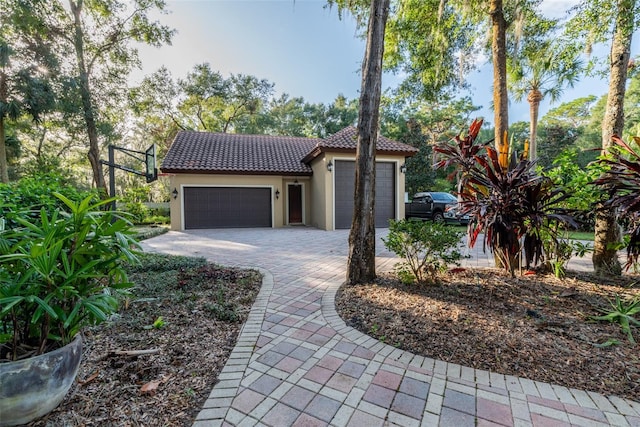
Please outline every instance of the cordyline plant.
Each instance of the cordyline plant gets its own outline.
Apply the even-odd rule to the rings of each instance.
[[[624,267],[628,270],[632,265],[637,264],[640,253],[640,155],[618,136],[613,136],[612,140],[618,149],[611,151],[610,156],[602,158],[599,162],[609,168],[605,174],[592,183],[609,193],[609,199],[605,202],[605,206],[616,207],[621,217],[627,220],[629,225],[628,229],[629,241],[627,248],[627,261]],[[636,144],[640,145],[640,137],[633,137]]]
[[[470,247],[474,246],[480,234],[484,235],[484,243],[494,254],[497,264],[513,275],[520,264],[521,243],[523,239],[527,269],[533,263],[541,262],[543,255],[543,245],[542,234],[554,236],[554,228],[549,225],[559,220],[574,225],[570,216],[564,214],[554,207],[567,197],[560,189],[554,188],[549,179],[535,173],[535,163],[510,151],[510,146],[506,134],[497,149],[487,145],[483,151],[469,148],[469,137],[475,139],[477,132],[477,120],[472,123],[468,138],[459,138],[454,141],[459,145],[458,149],[452,149],[451,144],[433,149],[442,155],[451,157],[447,160],[439,162],[435,167],[443,167],[455,164],[464,170],[459,192],[461,212],[469,214],[471,219],[468,229]]]
[[[434,164],[434,169],[446,169],[453,166],[456,170],[449,176],[450,180],[457,177],[458,185],[458,193],[462,193],[464,189],[464,184],[469,173],[476,165],[476,157],[482,154],[486,145],[490,144],[492,140],[482,143],[477,142],[477,138],[483,123],[483,119],[474,119],[469,128],[467,135],[456,135],[451,141],[438,144],[433,147],[433,152],[441,155],[442,159]]]

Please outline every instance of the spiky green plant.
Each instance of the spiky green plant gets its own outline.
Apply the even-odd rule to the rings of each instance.
[[[631,328],[633,326],[640,327],[640,321],[633,317],[640,312],[640,296],[625,302],[616,294],[614,301],[610,301],[611,309],[599,309],[600,312],[605,313],[603,316],[592,316],[592,320],[607,321],[615,323],[619,323],[622,330],[627,336],[630,342],[635,343]]]

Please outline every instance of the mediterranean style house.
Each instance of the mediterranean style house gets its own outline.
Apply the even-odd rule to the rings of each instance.
[[[353,209],[357,131],[356,127],[348,127],[325,139],[183,131],[177,134],[161,166],[161,171],[170,177],[171,204],[171,228],[175,230],[241,227],[280,227],[294,225],[307,225],[326,230],[350,228]],[[379,136],[376,146],[376,227],[387,227],[389,219],[404,219],[405,159],[417,153],[414,147]]]

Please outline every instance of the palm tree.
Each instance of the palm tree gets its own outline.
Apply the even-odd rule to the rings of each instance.
[[[573,87],[582,69],[582,63],[575,56],[559,51],[548,42],[543,44],[540,48],[525,55],[516,63],[512,65],[509,73],[511,90],[515,99],[520,102],[525,96],[530,106],[530,132],[529,159],[533,161],[537,158],[537,128],[539,112],[539,106],[542,100],[549,96],[551,102],[557,101],[562,94],[565,86]]]

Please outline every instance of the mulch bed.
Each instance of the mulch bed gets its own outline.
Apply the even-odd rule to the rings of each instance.
[[[632,344],[617,323],[597,322],[589,318],[602,314],[597,310],[610,308],[609,302],[618,294],[628,298],[640,295],[640,276],[626,276],[606,280],[589,274],[569,273],[567,278],[559,279],[551,275],[520,276],[513,278],[496,269],[456,269],[438,278],[435,284],[403,285],[392,275],[381,277],[374,283],[354,286],[343,286],[337,295],[336,304],[338,311],[347,324],[386,343],[419,355],[489,371],[629,398],[640,402],[640,346]],[[636,341],[640,341],[640,331],[634,327],[633,334]]]
[[[182,271],[174,278],[166,280],[173,286],[154,289],[154,284],[147,283],[144,297],[131,300],[112,321],[85,331],[82,362],[76,382],[60,406],[48,415],[28,425],[35,426],[191,426],[217,380],[219,374],[236,342],[240,327],[245,320],[261,286],[261,275],[254,271],[225,268],[209,264],[194,271]],[[116,355],[113,351],[133,351],[158,349],[157,353],[136,356]],[[130,278],[137,279],[134,273]]]

